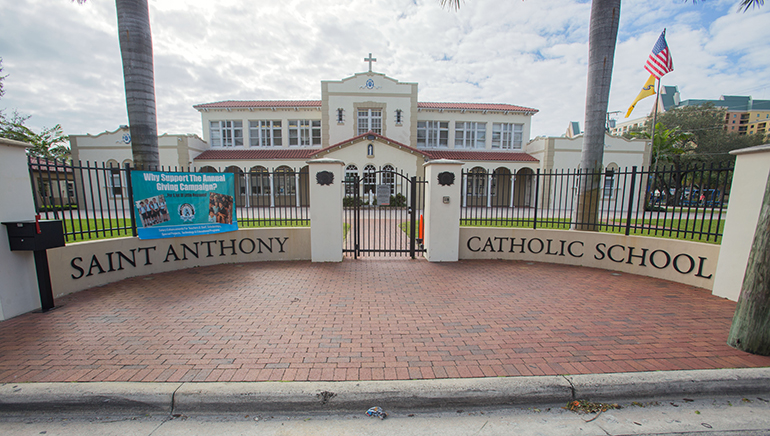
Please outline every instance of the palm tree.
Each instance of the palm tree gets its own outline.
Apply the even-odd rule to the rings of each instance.
[[[573,213],[572,229],[598,231],[600,193],[603,163],[603,155],[606,130],[606,117],[620,14],[620,0],[592,0],[589,34],[589,52],[585,115],[585,127],[580,166],[581,175],[579,179],[577,199]]]
[[[126,101],[130,131],[134,166],[138,168],[155,169],[159,166],[159,159],[153,59],[152,38],[150,26],[148,0],[116,0],[119,41],[123,66]],[[76,0],[82,4],[87,0]]]

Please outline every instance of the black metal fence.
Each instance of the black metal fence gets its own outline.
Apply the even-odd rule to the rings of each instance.
[[[627,169],[612,168],[600,173],[589,173],[578,170],[520,171],[515,174],[503,174],[479,172],[463,172],[461,226],[493,226],[562,229],[588,228],[606,232],[653,236],[711,242],[721,242],[725,213],[734,169],[702,166],[665,166],[655,169],[633,168]],[[594,221],[588,215],[575,213],[580,184],[589,180],[597,188],[588,191],[587,202],[598,205],[598,215]]]
[[[136,223],[131,203],[133,196],[131,187],[131,167],[87,162],[71,164],[60,161],[30,158],[28,164],[35,206],[42,219],[61,219],[64,223],[65,237],[68,242],[136,235]],[[229,167],[223,170],[210,167],[194,168],[160,167],[157,171],[172,172],[230,172],[235,174],[235,212],[240,227],[309,226],[309,186],[308,169],[296,170],[283,167],[275,171],[254,171],[244,172],[234,167]]]
[[[676,238],[719,243],[721,239],[733,172],[733,168],[664,166],[656,169],[612,169],[596,174],[572,170],[536,171],[522,170],[514,174],[463,172],[461,225],[569,229],[593,223],[574,214],[580,183],[587,177],[593,177],[599,188],[592,191],[590,200],[598,204],[597,231]],[[136,225],[131,204],[131,167],[82,162],[76,164],[33,158],[29,158],[29,172],[36,208],[43,219],[62,219],[65,225],[65,235],[67,242],[136,235]],[[234,166],[223,169],[160,167],[159,172],[231,172],[235,174],[235,202],[237,220],[242,227],[309,226],[309,176],[307,167],[297,170],[283,167],[273,171],[255,170],[244,172]],[[424,208],[419,199],[416,210]]]
[[[426,252],[423,245],[422,224],[425,201],[425,181],[419,178],[390,170],[364,172],[362,178],[357,174],[347,176],[344,182],[343,213],[344,236],[343,253],[354,258],[362,256],[395,256],[408,255],[413,258],[419,253]]]

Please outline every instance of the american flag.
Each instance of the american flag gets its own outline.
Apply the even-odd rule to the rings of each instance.
[[[645,65],[645,69],[654,76],[659,79],[666,74],[673,71],[673,62],[665,38],[665,29],[658,39]]]

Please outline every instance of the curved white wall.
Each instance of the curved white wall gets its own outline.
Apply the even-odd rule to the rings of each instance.
[[[674,281],[711,290],[720,249],[719,245],[669,239],[580,231],[460,227],[460,259],[500,259],[545,262],[598,268],[619,271]]]
[[[68,244],[68,246],[47,250],[49,261],[53,291],[55,297],[132,277],[196,267],[230,263],[288,260],[310,260],[310,228],[260,228],[256,229],[241,229],[233,232],[166,239],[142,240],[133,237],[110,239]]]

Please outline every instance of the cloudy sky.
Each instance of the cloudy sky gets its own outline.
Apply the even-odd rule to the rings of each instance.
[[[532,122],[532,136],[564,134],[569,121],[584,120],[590,0],[466,0],[459,11],[442,10],[436,0],[150,0],[150,16],[153,35],[159,132],[201,134],[201,119],[193,104],[225,100],[289,100],[320,99],[320,80],[338,80],[369,68],[363,60],[370,51],[377,60],[373,69],[401,81],[419,83],[419,101],[509,103],[539,109]],[[0,101],[0,108],[33,116],[27,123],[35,129],[61,124],[66,134],[96,134],[127,123],[114,0],[89,0],[82,6],[70,0],[0,0],[0,45],[6,94]],[[721,95],[751,95],[756,99],[770,99],[770,5],[744,13],[736,11],[738,0],[623,0],[609,110],[625,112],[649,75],[642,68],[661,30],[667,27],[667,40],[673,56],[675,71],[664,77],[663,85],[678,85],[683,98],[717,98]],[[639,103],[631,118],[649,113],[652,97]]]

